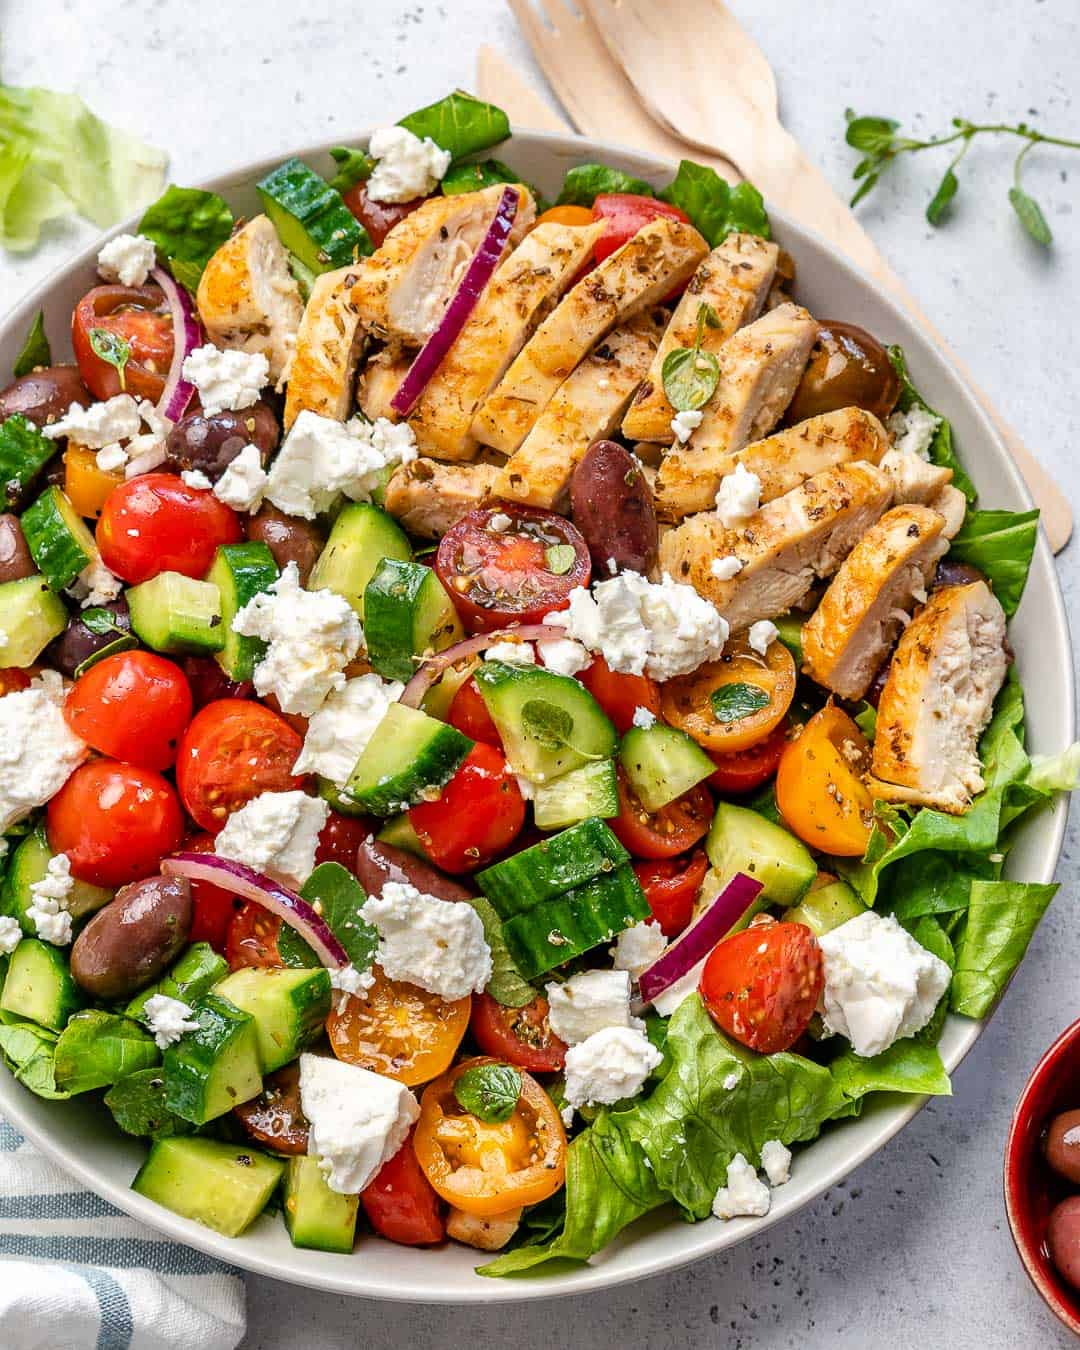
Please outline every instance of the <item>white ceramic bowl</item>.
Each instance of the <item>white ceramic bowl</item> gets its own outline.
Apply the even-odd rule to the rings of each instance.
[[[58,1103],[40,1100],[0,1069],[0,1112],[76,1178],[121,1209],[177,1240],[260,1274],[345,1294],[428,1303],[489,1303],[584,1293],[678,1267],[735,1244],[790,1216],[869,1157],[918,1113],[924,1099],[886,1099],[870,1105],[860,1118],[828,1127],[816,1142],[798,1150],[791,1181],[775,1194],[769,1217],[687,1225],[663,1209],[635,1224],[588,1265],[501,1281],[474,1275],[481,1254],[453,1243],[438,1251],[414,1250],[365,1237],[350,1257],[292,1248],[279,1215],[265,1215],[240,1239],[227,1239],[171,1213],[128,1189],[146,1149],[118,1133],[104,1106],[84,1098]],[[798,263],[798,297],[816,316],[855,321],[883,340],[904,346],[914,382],[929,402],[951,418],[961,455],[987,505],[1015,509],[1031,507],[1028,492],[999,439],[974,399],[934,346],[876,285],[817,238],[773,211],[774,232]],[[1024,600],[1011,626],[1011,639],[1029,697],[1027,724],[1030,749],[1048,754],[1066,746],[1074,737],[1074,698],[1070,640],[1062,598],[1046,541],[1040,536]],[[524,177],[554,196],[566,170],[576,163],[601,160],[660,185],[671,179],[671,167],[631,151],[571,138],[522,131],[503,152]],[[54,337],[67,329],[75,302],[94,282],[95,244],[28,294],[0,325],[0,370],[10,370],[33,315],[43,306]],[[1026,823],[1008,862],[1010,877],[1050,882],[1061,847],[1068,806],[1064,801]],[[260,209],[253,185],[288,154],[284,153],[206,184],[226,197],[236,213],[251,216]],[[940,1045],[945,1064],[952,1070],[977,1040],[982,1024],[949,1016]],[[327,144],[295,152],[322,173],[334,171]]]

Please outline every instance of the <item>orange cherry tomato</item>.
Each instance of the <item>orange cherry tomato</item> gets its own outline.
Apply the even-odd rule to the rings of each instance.
[[[717,768],[708,780],[709,784],[721,794],[740,795],[753,791],[774,775],[787,742],[788,725],[784,721],[765,737],[746,749],[729,754],[710,754]]]
[[[617,732],[622,735],[632,727],[635,711],[642,706],[658,718],[661,713],[661,697],[659,687],[650,676],[613,672],[603,657],[596,655],[588,667],[577,674],[578,681],[590,692],[613,723]]]
[[[665,682],[661,696],[663,716],[669,723],[684,730],[709,752],[727,755],[741,751],[763,739],[783,721],[794,698],[797,671],[790,651],[778,640],[771,643],[763,656],[753,650],[745,639],[737,638],[728,643],[721,660],[701,666],[696,672]],[[727,715],[737,711],[737,695],[767,699],[760,707],[734,718]],[[725,712],[719,715],[712,695],[731,700]]]
[[[474,997],[470,1030],[478,1046],[484,1053],[533,1072],[555,1072],[563,1069],[567,1047],[550,1029],[548,1001],[542,995],[520,1008],[504,1007],[486,992]]]
[[[786,825],[810,847],[834,856],[861,857],[865,852],[873,826],[873,799],[862,778],[869,765],[870,745],[852,718],[830,702],[808,721],[797,738],[786,745],[780,760],[776,781],[777,804]]]
[[[109,496],[124,480],[123,471],[105,471],[97,467],[96,452],[69,440],[64,456],[64,492],[78,515],[88,519],[96,519]]]
[[[413,1147],[413,1137],[411,1133],[396,1154],[384,1163],[374,1179],[360,1195],[360,1201],[373,1228],[380,1236],[400,1244],[412,1246],[439,1243],[446,1236],[440,1200],[421,1169]]]
[[[447,1202],[466,1213],[485,1217],[542,1201],[560,1189],[565,1178],[566,1138],[561,1118],[549,1096],[530,1074],[521,1070],[522,1088],[514,1113],[502,1123],[485,1123],[461,1107],[454,1094],[454,1083],[469,1067],[500,1062],[483,1057],[464,1061],[424,1090],[414,1140],[416,1156],[433,1189]]]
[[[479,742],[472,749],[436,799],[409,808],[408,816],[428,858],[439,868],[452,873],[471,872],[491,861],[515,839],[524,824],[525,806],[518,784],[501,750]]]
[[[591,225],[594,221],[594,216],[591,208],[570,204],[553,206],[537,217],[533,228],[543,224],[557,224],[565,226],[581,227]]]
[[[375,982],[363,999],[351,996],[335,1002],[325,1024],[333,1053],[341,1060],[392,1077],[408,1086],[429,1082],[448,1068],[468,1027],[472,996],[449,1002],[410,983],[389,980],[377,965],[372,967]]]
[[[86,671],[68,691],[63,715],[73,732],[96,750],[124,762],[158,770],[170,767],[176,758],[178,743],[192,717],[192,694],[182,670],[171,661],[148,651],[128,651],[105,658]]]
[[[187,486],[179,476],[166,473],[150,473],[131,478],[117,486],[104,503],[94,534],[104,565],[125,581],[134,584],[149,580],[164,571],[176,571],[190,577],[203,578],[208,571],[218,546],[239,542],[243,534],[237,514],[209,492]]]
[[[654,813],[647,812],[631,788],[620,766],[617,771],[620,807],[619,816],[607,822],[625,848],[637,858],[658,859],[673,857],[692,848],[708,831],[714,813],[713,800],[706,786],[701,783]]]

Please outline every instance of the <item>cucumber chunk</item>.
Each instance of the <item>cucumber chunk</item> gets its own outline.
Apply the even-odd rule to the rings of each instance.
[[[144,1020],[145,1003],[157,993],[177,999],[190,1005],[205,995],[229,973],[228,963],[207,942],[198,942],[189,947],[161,980],[143,990],[130,1001],[125,1010],[128,1017]]]
[[[536,784],[532,801],[534,822],[540,830],[559,830],[592,817],[604,819],[617,816],[620,810],[615,764],[611,759],[586,764],[563,775],[549,783]]]
[[[171,1111],[198,1126],[222,1115],[261,1092],[262,1083],[256,1024],[251,1016],[214,994],[209,994],[193,1006],[193,1019],[199,1023],[199,1030],[186,1033],[164,1052],[164,1071],[166,1083],[166,1104]]]
[[[412,558],[412,549],[404,532],[390,515],[369,503],[349,503],[343,507],[335,520],[326,544],[311,572],[307,585],[310,590],[329,589],[346,599],[363,623],[365,589],[384,558],[408,563]]]
[[[21,496],[31,485],[48,462],[57,453],[58,443],[44,436],[38,427],[22,414],[18,413],[4,419],[0,426],[0,483],[4,485],[5,510],[17,506]]]
[[[359,255],[372,252],[370,239],[343,202],[341,194],[299,159],[293,158],[276,168],[256,185],[263,208],[273,224],[282,243],[314,275],[351,264]]]
[[[29,1020],[56,1031],[62,1030],[71,1015],[82,1006],[83,997],[70,972],[65,954],[59,948],[35,938],[26,937],[22,940],[11,955],[0,999],[0,1010]]]
[[[727,882],[739,871],[758,880],[764,885],[758,898],[760,902],[789,906],[795,904],[805,893],[817,874],[817,868],[808,849],[788,831],[748,808],[722,802],[718,807],[706,843],[706,852],[713,867]]]
[[[97,559],[98,553],[93,536],[64,493],[57,486],[50,486],[23,513],[20,520],[27,545],[36,565],[51,589],[57,593],[70,585],[84,569]]]
[[[353,1249],[359,1204],[359,1195],[343,1195],[330,1190],[321,1172],[316,1158],[308,1156],[294,1156],[289,1159],[284,1184],[284,1218],[293,1246],[321,1251],[349,1253]]]
[[[262,1071],[268,1073],[290,1062],[319,1034],[330,1010],[331,990],[329,975],[321,967],[316,969],[248,968],[237,970],[219,983],[214,992],[254,1018]]]
[[[716,766],[710,758],[685,731],[658,722],[648,728],[632,727],[623,736],[619,751],[619,758],[631,786],[647,811],[655,813],[706,779],[715,771]]]
[[[842,880],[837,880],[805,894],[798,904],[789,909],[785,917],[787,921],[799,922],[810,928],[816,937],[820,937],[865,911],[866,907],[858,897],[852,887]]]
[[[462,639],[464,631],[456,609],[433,569],[417,563],[384,558],[379,563],[364,592],[364,630],[370,664],[383,677],[407,682],[417,670],[419,656],[443,650]]]
[[[170,1137],[157,1140],[132,1183],[132,1189],[179,1215],[198,1222],[226,1236],[235,1237],[245,1231],[264,1208],[282,1178],[284,1162],[244,1145],[227,1144],[204,1137]]]
[[[46,876],[49,861],[54,855],[48,843],[43,822],[22,839],[12,856],[11,864],[0,891],[0,913],[16,918],[26,935],[33,937],[36,933],[36,926],[27,914],[32,903],[31,886]],[[113,898],[114,892],[73,878],[72,888],[67,901],[67,906],[75,921],[98,911]]]
[[[777,616],[774,622],[777,629],[777,636],[783,645],[788,648],[795,662],[797,669],[801,668],[803,662],[802,633],[802,620],[790,615]]]
[[[368,812],[383,816],[396,814],[421,800],[425,789],[441,788],[450,779],[475,742],[453,728],[399,702],[389,707],[370,742],[362,753],[342,794]]]
[[[514,666],[498,661],[485,661],[475,672],[478,688],[498,731],[512,770],[535,783],[547,782],[588,762],[612,758],[617,740],[613,726],[591,694],[574,679],[539,667]]]
[[[610,829],[600,819],[588,819],[477,873],[476,882],[503,920],[528,911],[598,877],[611,874],[629,862],[629,854]]]
[[[7,636],[0,657],[5,667],[26,667],[34,663],[51,640],[64,631],[68,621],[68,614],[64,603],[50,588],[43,576],[35,575],[0,584],[0,630]]]
[[[407,813],[402,813],[385,821],[375,837],[378,841],[406,851],[426,860],[427,855]]]
[[[268,589],[279,578],[279,569],[267,545],[259,540],[218,547],[206,581],[218,588],[220,605],[222,644],[215,657],[230,680],[245,681],[252,678],[255,666],[265,653],[267,643],[262,639],[244,636],[233,631],[232,622],[235,616],[255,595]]]
[[[218,586],[208,581],[200,581],[176,572],[166,571],[130,589],[127,594],[132,629],[146,645],[157,651],[172,654],[204,654],[221,652],[225,644],[226,630],[222,620],[222,604]]]

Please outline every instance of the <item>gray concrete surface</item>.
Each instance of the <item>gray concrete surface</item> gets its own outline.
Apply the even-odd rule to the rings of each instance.
[[[520,1350],[625,1346],[830,1347],[859,1350],[872,1344],[998,1350],[1071,1345],[1031,1290],[1013,1252],[1001,1201],[1001,1158],[1010,1112],[1029,1070],[1051,1039],[1080,1012],[1075,823],[1059,869],[1064,886],[993,1023],[956,1076],[954,1099],[933,1104],[877,1157],[788,1226],[688,1270],[604,1295],[483,1312],[361,1303],[251,1279],[246,1350],[443,1345],[515,1346]],[[170,149],[175,180],[195,181],[246,159],[395,117],[472,78],[475,46],[490,41],[528,68],[529,57],[503,0],[285,4],[278,0],[8,0],[3,11],[3,76],[7,82],[77,89],[101,113]],[[930,0],[793,3],[788,0],[734,0],[733,6],[771,54],[788,125],[844,191],[853,157],[843,142],[843,108],[886,114],[929,134],[957,114],[984,120],[1027,118],[1046,129],[1080,136],[1080,15],[1075,0]],[[866,224],[916,295],[1080,506],[1075,311],[1080,295],[1080,157],[1044,151],[1032,157],[1027,183],[1043,202],[1057,242],[1044,254],[1022,237],[1006,201],[1012,157],[1005,146],[977,146],[963,167],[963,188],[949,228],[933,231],[920,213],[944,165],[927,157],[901,168],[862,210]],[[29,259],[0,258],[0,303],[8,303],[69,253],[82,231],[65,230]],[[1069,610],[1077,614],[1080,556],[1076,543],[1059,559]]]

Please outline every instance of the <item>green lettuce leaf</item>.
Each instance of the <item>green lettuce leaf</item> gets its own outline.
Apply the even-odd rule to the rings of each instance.
[[[951,468],[953,472],[953,484],[962,490],[969,504],[974,504],[977,494],[974,484],[960,463],[954,448],[950,422],[928,405],[915,388],[910,378],[903,349],[897,345],[888,348],[888,355],[900,380],[901,390],[896,407],[898,411],[905,413],[913,406],[918,406],[940,419],[940,424],[929,447],[930,460],[937,465]]]
[[[162,1055],[153,1039],[139,1023],[126,1017],[92,1009],[72,1016],[58,1039],[55,1049],[55,1081],[60,1088],[73,1094],[113,1085],[131,1073],[158,1065]]]
[[[492,974],[484,991],[503,1006],[519,1008],[532,1002],[537,996],[537,990],[520,975],[502,933],[502,923],[490,902],[484,896],[468,897],[468,902],[476,911],[483,925],[485,939],[490,949],[492,961]]]
[[[658,195],[665,201],[682,209],[712,248],[716,246],[729,234],[736,231],[758,235],[767,239],[771,237],[769,221],[760,192],[750,182],[742,182],[733,188],[713,169],[688,160],[682,160],[674,181]]]
[[[191,1133],[196,1127],[174,1114],[166,1105],[166,1086],[163,1072],[158,1068],[146,1068],[130,1074],[118,1081],[105,1095],[104,1100],[119,1128],[127,1134],[154,1139]]]
[[[234,222],[232,210],[217,193],[170,184],[163,195],[148,208],[139,223],[139,232],[153,241],[161,258],[167,260],[175,280],[193,292],[209,259],[230,236]]]
[[[1024,590],[1037,539],[1039,511],[1035,509],[1024,512],[997,510],[969,511],[961,528],[951,542],[948,555],[950,560],[969,564],[984,573],[1007,616],[1015,614]]]
[[[975,1019],[984,1016],[1002,991],[1025,953],[1034,931],[1059,886],[1055,884],[976,880],[972,885],[966,924],[957,944],[957,958],[950,1003],[955,1012]]]
[[[44,310],[39,310],[35,318],[13,367],[13,374],[17,378],[30,373],[36,368],[51,365],[51,348],[44,327]]]
[[[652,186],[646,182],[622,171],[597,164],[587,163],[573,168],[566,174],[561,192],[556,200],[556,205],[574,205],[592,207],[597,196],[609,194],[631,194],[651,197],[655,195]]]
[[[1080,742],[1073,742],[1069,747],[1055,755],[1033,755],[1026,781],[1028,786],[1040,792],[1071,791],[1080,786]]]
[[[502,110],[463,91],[458,90],[444,98],[401,119],[398,123],[420,138],[429,137],[441,148],[449,152],[455,160],[484,150],[505,140],[510,134],[509,118]]]
[[[938,1052],[933,1044],[914,1038],[908,1038],[897,1042],[879,1055],[862,1059],[849,1049],[830,1063],[829,1070],[835,1086],[850,1103],[860,1101],[869,1093],[881,1091],[928,1095],[951,1095],[951,1084]],[[944,1010],[946,999],[939,1005]]]
[[[68,1098],[71,1094],[55,1084],[55,1066],[56,1034],[32,1023],[15,1021],[0,1025],[0,1047],[4,1060],[16,1079],[37,1095],[47,1099],[60,1100]]]

